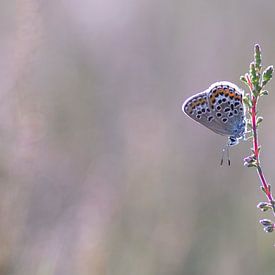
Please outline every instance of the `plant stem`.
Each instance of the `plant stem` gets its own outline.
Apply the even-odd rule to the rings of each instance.
[[[274,216],[275,216],[275,203],[270,189],[270,185],[268,184],[266,180],[260,164],[259,151],[258,135],[257,130],[257,122],[256,118],[257,114],[257,108],[258,96],[253,94],[253,85],[251,81],[249,76],[247,75],[246,77],[248,85],[249,85],[251,97],[252,99],[251,116],[251,120],[253,135],[253,143],[254,155],[256,162],[256,166],[259,178],[260,178],[262,188],[268,200],[272,207]]]

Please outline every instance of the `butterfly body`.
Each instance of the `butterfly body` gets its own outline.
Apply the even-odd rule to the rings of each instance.
[[[217,82],[211,85],[208,89],[189,98],[183,103],[182,108],[183,112],[196,121],[216,133],[224,136],[228,136],[229,140],[228,145],[232,146],[238,143],[238,140],[244,137],[246,127],[245,110],[242,99],[243,93],[235,84],[225,81]]]

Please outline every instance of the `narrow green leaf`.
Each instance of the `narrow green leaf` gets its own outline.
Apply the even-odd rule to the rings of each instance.
[[[261,73],[257,72],[256,66],[254,62],[251,62],[250,67],[250,73],[251,81],[254,87],[253,91],[252,91],[254,96],[258,96],[259,93],[261,89],[260,82],[259,84],[260,80],[260,74]]]
[[[264,90],[260,92],[260,96],[265,96],[269,94],[270,93],[266,90]]]
[[[258,149],[258,154],[259,154],[261,150],[261,146],[259,144]]]
[[[268,67],[264,70],[262,77],[262,81],[261,86],[263,87],[271,80],[273,73],[274,69],[272,65]]]
[[[259,116],[260,117],[257,117],[256,125],[258,126],[263,120],[263,117]]]
[[[256,69],[257,69],[260,74],[261,68],[261,49],[259,45],[260,44],[256,44],[254,47],[254,57]]]
[[[243,98],[243,101],[245,105],[249,108],[253,107],[252,106],[252,102],[249,96],[245,95]]]
[[[266,202],[260,202],[259,204],[258,202],[257,209],[258,207],[261,211],[265,212],[269,210],[270,209],[272,209],[272,207],[270,203]]]
[[[246,124],[249,129],[252,129],[252,123],[248,121],[247,120]]]
[[[251,78],[252,83],[254,84],[254,82],[255,82],[257,78],[256,71],[255,63],[253,62],[251,62],[250,65],[250,70],[249,70]]]
[[[248,88],[249,86],[249,85],[245,76],[241,76],[240,79]]]

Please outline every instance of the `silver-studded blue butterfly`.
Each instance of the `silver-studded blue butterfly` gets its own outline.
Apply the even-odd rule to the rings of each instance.
[[[245,107],[242,100],[243,94],[242,90],[232,83],[225,81],[213,83],[207,90],[190,97],[183,103],[182,108],[183,112],[187,114],[188,116],[206,127],[216,133],[228,137],[228,142],[226,148],[238,144],[239,140],[244,138],[244,135],[246,130]],[[229,157],[227,162],[230,164]]]

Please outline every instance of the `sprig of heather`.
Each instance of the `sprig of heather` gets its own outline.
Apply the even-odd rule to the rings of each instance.
[[[260,180],[261,188],[266,197],[267,201],[258,203],[257,207],[264,212],[270,210],[272,211],[275,217],[275,202],[272,195],[271,186],[267,181],[264,175],[263,170],[261,166],[260,159],[260,150],[261,148],[259,144],[258,133],[258,128],[259,124],[263,121],[262,117],[258,115],[258,101],[260,97],[268,95],[268,91],[264,89],[268,83],[272,79],[273,71],[274,71],[273,66],[268,66],[264,71],[262,68],[262,58],[260,45],[256,44],[254,48],[254,60],[250,63],[249,72],[239,78],[249,87],[249,92],[244,95],[243,101],[246,107],[247,111],[247,127],[252,133],[252,138],[253,148],[251,148],[252,154],[244,159],[244,165],[248,167],[252,167],[256,168]],[[260,222],[262,225],[265,232],[269,233],[274,231],[275,226],[274,222],[268,219],[261,219]]]

